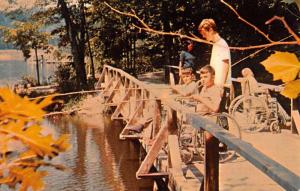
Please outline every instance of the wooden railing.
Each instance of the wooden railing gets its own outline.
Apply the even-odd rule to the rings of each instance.
[[[181,164],[181,160],[179,152],[177,133],[177,112],[186,113],[187,118],[190,125],[195,128],[202,129],[207,133],[213,136],[213,138],[206,139],[206,148],[205,165],[204,182],[203,186],[204,190],[218,190],[219,181],[218,142],[221,141],[233,149],[260,170],[267,175],[283,188],[287,190],[300,190],[300,177],[295,174],[280,164],[265,155],[246,142],[232,135],[217,125],[202,117],[183,108],[181,104],[168,97],[162,96],[158,88],[142,82],[131,76],[120,69],[105,65],[99,81],[96,86],[103,89],[103,95],[106,99],[105,106],[116,106],[111,119],[122,119],[127,123],[120,135],[120,139],[139,139],[147,153],[136,174],[137,178],[153,177],[173,177],[177,182],[173,186],[175,190],[188,190],[187,180],[184,176]],[[151,167],[152,167],[165,143],[168,143],[168,171],[150,172]],[[143,127],[142,137],[129,134],[130,126],[141,123]],[[162,123],[162,112],[163,108],[166,113],[166,123]],[[152,118],[149,126],[148,118]],[[160,89],[167,88],[169,86],[164,86]]]
[[[233,149],[243,157],[257,168],[267,175],[286,190],[300,190],[300,177],[295,174],[280,164],[273,160],[268,157],[261,152],[256,149],[250,144],[229,134],[227,131],[221,128],[217,125],[202,117],[198,115],[194,114],[188,114],[188,119],[191,125],[195,128],[203,129],[208,132],[216,138],[221,142],[226,144],[229,147]],[[218,161],[213,161],[215,166],[213,168],[217,169]],[[213,182],[209,183],[209,189],[213,184]],[[213,177],[213,181],[215,182],[217,177]],[[205,173],[209,177],[214,175],[209,174]],[[204,163],[211,163],[209,160]]]
[[[295,101],[298,99],[300,99],[299,96],[298,98],[290,100],[291,108],[289,116],[291,119],[291,132],[300,135],[300,115],[299,111],[300,109],[300,105]],[[275,92],[279,92],[283,90],[284,88],[284,86],[280,85],[274,85],[263,83],[258,83],[258,86],[269,90]],[[169,66],[166,66],[167,73],[169,74],[169,81],[172,82],[176,80],[173,78],[179,78],[178,76],[174,76],[174,72],[172,74],[171,71],[174,71],[179,70],[179,67],[177,66],[167,65]],[[231,78],[232,81],[235,82],[240,82],[235,78]],[[287,113],[284,114],[287,115]]]

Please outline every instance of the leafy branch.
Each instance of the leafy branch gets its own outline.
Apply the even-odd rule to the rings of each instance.
[[[0,184],[6,184],[9,186],[14,188],[19,184],[19,190],[26,190],[30,188],[33,190],[42,190],[44,186],[43,178],[48,173],[45,171],[39,171],[39,166],[49,166],[61,170],[65,167],[46,161],[46,159],[51,159],[60,153],[66,151],[69,146],[68,141],[68,135],[63,135],[57,139],[54,139],[50,134],[46,135],[43,132],[44,127],[40,125],[41,122],[45,113],[44,108],[52,103],[53,95],[42,100],[37,100],[31,101],[27,98],[22,98],[7,89],[1,88],[0,91],[0,158]]]
[[[273,74],[273,79],[276,80],[282,80],[285,84],[285,86],[281,94],[292,99],[296,98],[299,96],[300,92],[300,63],[296,55],[288,52],[281,52],[275,51],[275,53],[270,56],[265,60],[261,63],[269,72]]]
[[[253,28],[264,37],[271,43],[275,42],[274,41],[270,39],[268,35],[261,30],[253,24],[248,21],[242,17],[240,15],[232,6],[223,0],[220,0],[220,2],[224,4],[231,10],[235,13],[239,20],[240,20],[248,25]]]

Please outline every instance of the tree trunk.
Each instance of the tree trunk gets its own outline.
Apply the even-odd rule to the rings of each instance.
[[[168,32],[171,30],[170,21],[170,15],[168,10],[168,6],[169,2],[165,1],[163,1],[162,4],[161,18],[163,26],[163,30],[167,32]],[[172,37],[168,36],[164,36],[164,66],[169,65],[171,65],[170,60],[172,44]],[[169,75],[167,71],[168,71],[166,67],[165,68],[165,81],[168,81],[168,77]]]
[[[95,79],[95,72],[93,58],[93,54],[91,48],[89,36],[88,31],[86,31],[88,45],[88,49],[91,63],[90,66],[90,72],[92,79]]]
[[[37,85],[40,85],[39,68],[39,64],[38,57],[37,48],[36,47],[34,48],[35,52],[36,63],[36,67],[37,81]]]
[[[136,70],[136,35],[134,32],[133,41],[133,66],[135,72]]]
[[[63,18],[64,18],[66,26],[65,25],[66,29],[70,42],[71,46],[71,52],[73,57],[74,67],[76,74],[76,89],[80,90],[83,89],[87,89],[87,85],[86,72],[84,60],[85,46],[85,27],[84,10],[84,5],[81,1],[80,6],[81,20],[80,27],[80,31],[75,25],[71,19],[71,14],[69,10],[65,1],[63,0],[58,0],[58,5],[60,9]]]

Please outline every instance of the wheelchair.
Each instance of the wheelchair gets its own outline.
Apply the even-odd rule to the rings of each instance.
[[[190,126],[189,124],[185,123],[184,115],[182,113],[178,119],[178,137],[181,157],[182,161],[186,164],[188,164],[195,160],[204,161],[205,152],[204,145],[205,145],[204,130],[200,129],[196,129]],[[227,131],[238,138],[241,138],[241,133],[240,128],[234,117],[224,112],[220,113],[211,113],[203,116],[213,121],[222,128],[227,130]],[[225,144],[220,142],[219,147],[219,162],[222,163],[232,160],[236,156],[236,152]],[[188,100],[181,99],[181,105],[188,107],[192,107],[195,112],[196,110],[196,102],[192,102]]]
[[[268,89],[262,89],[258,91],[248,95],[241,95],[234,98],[229,107],[229,114],[235,118],[238,122],[239,126],[241,127],[242,131],[249,133],[265,131],[270,131],[276,133],[281,132],[281,124],[288,126],[290,125],[290,118],[281,106],[277,101],[277,99],[271,96]]]

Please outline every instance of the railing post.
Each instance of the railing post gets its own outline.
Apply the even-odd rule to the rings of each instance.
[[[106,74],[105,70],[106,72],[105,65],[98,80],[96,84],[95,82],[95,87],[94,87],[96,90],[101,88],[101,84],[103,80],[104,82],[105,74]]]
[[[161,100],[157,100],[159,99],[155,100],[154,101],[154,106],[153,121],[153,128],[152,137],[155,137],[159,130],[161,125]]]
[[[172,109],[173,108],[168,108],[168,134],[170,135],[177,134],[177,114],[176,110]]]
[[[104,85],[105,87],[103,88],[106,88],[109,81],[109,75],[108,70],[109,69],[105,68],[104,79]]]
[[[204,190],[207,191],[218,191],[219,189],[219,140],[209,133],[205,131],[205,160],[204,159],[205,164],[204,171],[205,169],[204,180]]]
[[[169,79],[170,68],[169,67],[165,65],[164,70],[164,81],[167,85],[169,81]]]
[[[295,98],[297,99],[291,99],[291,132],[297,134],[299,134],[300,133],[299,131],[299,127],[300,129],[299,125],[297,126],[297,123],[298,122],[298,124],[300,123],[297,121],[295,120],[300,120],[295,116],[299,116],[299,109],[298,110],[299,104],[297,102],[299,98]],[[298,115],[296,115],[297,113]]]

